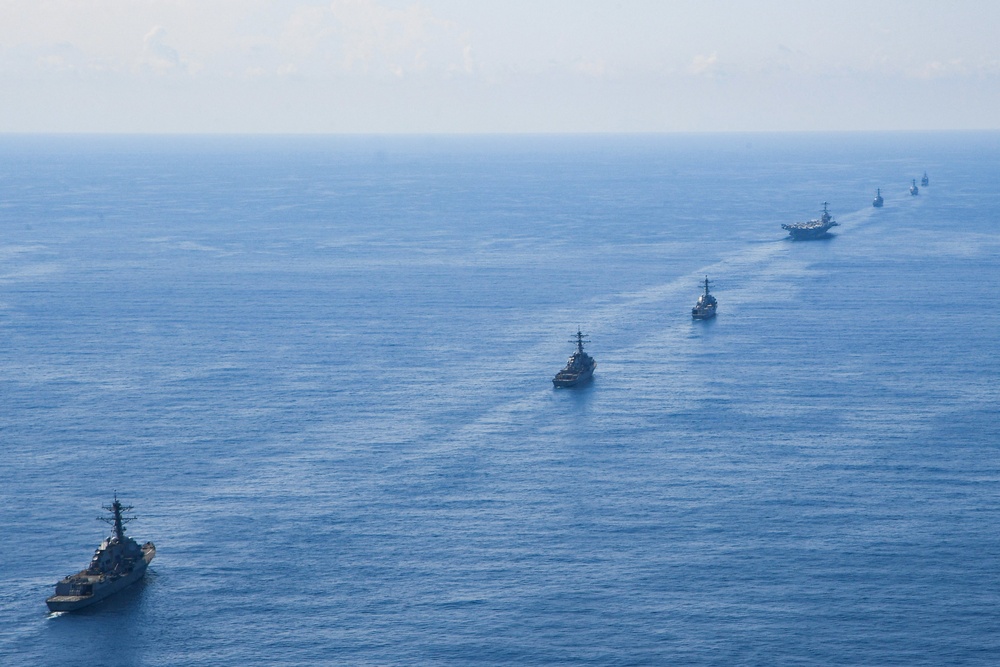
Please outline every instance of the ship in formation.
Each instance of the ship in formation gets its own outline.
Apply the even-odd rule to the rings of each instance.
[[[571,387],[590,380],[597,363],[583,351],[584,335],[578,330],[576,337],[577,350],[569,359],[565,368],[558,373],[553,380],[555,387]],[[828,212],[828,202],[823,202],[823,210],[821,218],[793,224],[782,224],[782,228],[788,231],[791,238],[795,240],[820,239],[830,236],[829,229],[839,225]],[[708,292],[710,283],[706,275],[704,283],[704,293],[700,295],[696,304],[692,309],[692,316],[696,321],[715,318],[718,304],[716,298]],[[881,209],[885,203],[879,187],[871,206]],[[910,195],[917,195],[920,191],[914,178],[910,190]],[[926,171],[921,180],[921,185],[927,187],[930,181]]]
[[[823,202],[823,212],[821,218],[799,223],[787,224],[781,224],[782,228],[788,231],[790,236],[794,240],[804,240],[824,238],[829,237],[829,228],[840,225],[830,215],[828,211],[828,202]]]
[[[557,373],[553,379],[554,387],[571,387],[583,384],[591,380],[597,365],[595,360],[584,351],[583,343],[587,340],[579,329],[574,339],[569,342],[576,342],[577,349],[569,358],[565,367]]]
[[[132,506],[124,506],[115,496],[112,504],[104,507],[112,516],[99,518],[113,526],[113,533],[102,542],[95,552],[87,568],[64,578],[56,584],[55,594],[45,600],[48,607],[53,612],[73,611],[96,603],[142,579],[156,551],[153,542],[147,542],[141,546],[131,537],[126,536],[125,525],[137,517],[122,515],[132,510]]]
[[[704,293],[700,295],[695,305],[692,309],[692,317],[696,320],[707,320],[715,317],[717,308],[717,300],[709,291],[709,287],[710,283],[706,275],[704,282]]]

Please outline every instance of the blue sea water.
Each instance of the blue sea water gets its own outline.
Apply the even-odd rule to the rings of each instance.
[[[600,137],[0,137],[0,664],[6,665],[980,665],[1000,665],[1000,360],[1000,133]],[[84,612],[48,615],[44,602],[58,579],[84,566],[107,528],[94,520],[114,492],[137,509],[131,535],[159,549],[145,582]],[[552,389],[579,325],[599,365],[593,384],[576,390]],[[779,225],[818,216],[823,200],[840,223],[828,241],[791,242]],[[707,274],[721,306],[716,321],[692,322],[689,313]],[[932,182],[915,198],[906,190],[926,169]],[[869,206],[878,186],[886,207]]]

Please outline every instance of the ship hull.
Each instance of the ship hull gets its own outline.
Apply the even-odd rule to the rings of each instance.
[[[594,369],[590,369],[577,374],[561,372],[553,379],[554,386],[558,388],[567,388],[581,385],[590,381],[593,376]]]
[[[705,320],[714,318],[716,315],[716,309],[714,308],[699,309],[695,308],[692,312],[692,318],[695,320]]]
[[[90,606],[107,598],[142,579],[145,574],[149,564],[155,555],[155,547],[150,543],[143,547],[143,557],[129,573],[112,581],[100,581],[100,576],[93,576],[90,584],[92,591],[89,595],[54,595],[45,600],[50,611],[57,612],[73,611]],[[78,577],[87,577],[85,570],[73,576]]]
[[[790,238],[793,240],[811,240],[828,238],[832,237],[827,228],[814,230],[800,230],[792,229],[788,230]]]

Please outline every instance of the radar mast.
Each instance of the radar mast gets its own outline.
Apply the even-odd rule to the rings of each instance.
[[[117,498],[117,493],[115,492],[114,502],[108,506],[101,506],[113,515],[110,517],[98,517],[98,519],[114,526],[114,534],[117,538],[119,542],[124,542],[126,529],[124,524],[136,520],[137,516],[123,516],[123,513],[131,512],[134,506],[124,506]]]

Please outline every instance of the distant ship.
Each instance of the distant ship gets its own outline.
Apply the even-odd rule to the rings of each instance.
[[[873,201],[872,206],[878,208],[883,207],[883,198],[880,193],[880,189],[877,189],[877,194]]]
[[[925,171],[921,181],[921,186],[926,187],[929,185],[929,180],[928,176],[926,172]]]
[[[912,184],[909,190],[910,194],[913,196],[915,196],[919,194],[919,188],[917,187],[915,179],[912,179]]]
[[[782,228],[788,231],[790,236],[795,240],[803,240],[823,238],[829,236],[828,231],[831,227],[840,225],[835,222],[829,214],[827,209],[828,203],[823,201],[823,216],[819,219],[815,219],[800,223],[788,224],[781,224]]]
[[[595,359],[584,352],[583,345],[586,339],[579,329],[574,339],[569,342],[576,342],[577,349],[569,358],[565,367],[557,373],[553,380],[554,387],[572,387],[590,381],[597,366]]]
[[[141,579],[144,575],[150,562],[155,557],[155,545],[150,541],[141,546],[130,537],[126,537],[124,525],[137,517],[126,517],[121,514],[132,510],[132,506],[123,506],[115,494],[113,503],[103,508],[112,513],[112,517],[99,517],[104,521],[113,525],[113,535],[105,539],[97,549],[88,567],[75,574],[67,576],[56,584],[55,594],[45,601],[50,611],[72,611],[88,606],[106,598]]]
[[[696,304],[692,309],[692,317],[696,320],[703,320],[710,319],[716,316],[717,304],[716,298],[709,293],[709,281],[706,275],[704,283],[704,293],[700,295]]]

